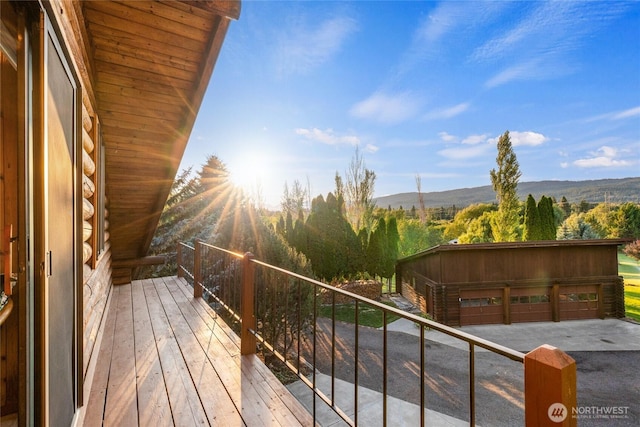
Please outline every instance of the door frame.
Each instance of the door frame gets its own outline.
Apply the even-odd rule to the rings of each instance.
[[[48,328],[48,304],[47,291],[49,284],[47,273],[49,267],[48,250],[48,212],[47,177],[48,173],[47,156],[48,145],[47,126],[48,119],[47,94],[47,84],[48,78],[47,59],[49,54],[56,54],[60,57],[66,72],[74,87],[72,156],[73,170],[72,174],[73,196],[73,234],[72,238],[74,322],[72,358],[74,419],[83,403],[82,389],[83,377],[82,373],[83,325],[82,264],[81,254],[82,236],[79,232],[82,228],[82,182],[81,175],[82,171],[81,142],[81,112],[82,98],[80,80],[73,67],[73,60],[62,42],[61,31],[48,16],[53,16],[49,4],[45,3],[45,8],[40,10],[37,24],[37,35],[34,34],[33,63],[33,83],[34,87],[33,106],[34,127],[33,150],[33,167],[30,172],[33,183],[33,205],[34,233],[33,237],[34,259],[34,353],[35,425],[50,425],[56,420],[49,420],[49,380],[48,347],[49,343]],[[56,52],[49,52],[48,39],[52,42]]]

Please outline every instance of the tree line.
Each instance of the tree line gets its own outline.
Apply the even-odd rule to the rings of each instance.
[[[447,209],[447,214],[436,215],[434,210],[422,212],[423,204],[408,210],[377,207],[373,201],[376,173],[367,168],[358,148],[343,176],[336,171],[334,192],[311,198],[310,183],[303,187],[298,180],[284,186],[280,212],[272,213],[258,208],[231,185],[226,165],[212,154],[196,174],[190,169],[180,172],[174,183],[151,246],[151,252],[157,254],[174,252],[178,241],[202,240],[232,250],[253,252],[263,260],[293,270],[300,268],[323,280],[366,277],[392,278],[396,260],[444,243],[479,243],[565,239],[617,238],[639,239],[640,235],[640,205],[631,202],[619,204],[603,203],[595,205],[584,201],[570,205],[564,196],[559,201],[543,195],[537,202],[530,194],[524,203],[517,198],[517,187],[521,171],[507,131],[497,141],[496,167],[489,172],[497,202],[475,204],[461,209],[454,207]],[[168,274],[175,265],[170,263],[161,274]]]

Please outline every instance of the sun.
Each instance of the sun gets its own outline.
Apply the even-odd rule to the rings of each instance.
[[[250,196],[254,195],[262,188],[269,177],[269,171],[266,165],[267,159],[259,154],[253,154],[245,156],[228,166],[229,167],[230,179],[232,184],[243,191],[245,195]]]

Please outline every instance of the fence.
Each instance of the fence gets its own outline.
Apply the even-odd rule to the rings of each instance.
[[[178,274],[194,286],[194,297],[206,297],[216,309],[227,313],[228,319],[237,326],[241,341],[241,354],[255,354],[257,347],[281,362],[348,425],[359,425],[359,390],[364,360],[375,360],[381,369],[382,425],[389,424],[389,370],[404,362],[389,358],[390,338],[388,323],[392,316],[413,322],[419,330],[416,342],[419,359],[416,363],[419,393],[420,425],[425,426],[427,362],[425,351],[427,345],[426,332],[438,331],[468,350],[468,363],[466,375],[468,379],[467,417],[470,426],[477,422],[476,363],[478,349],[524,365],[524,419],[527,426],[556,425],[564,407],[563,425],[575,425],[576,420],[569,416],[570,408],[576,407],[576,375],[575,362],[564,353],[550,346],[542,346],[526,355],[522,353],[438,323],[257,260],[250,254],[240,254],[199,242],[194,247],[180,242],[178,249]],[[364,330],[360,325],[360,318],[363,308],[379,312],[382,318],[382,346],[374,358],[360,350],[359,342]],[[344,334],[337,332],[337,312],[345,299],[351,302],[353,310],[353,337],[346,348]],[[353,369],[351,397],[337,398],[337,367],[344,365],[345,354],[349,355],[349,364]],[[319,366],[327,373],[331,384],[322,390],[317,381]],[[317,400],[314,396],[311,410],[314,420],[318,420]],[[352,417],[344,409],[346,403],[350,405]],[[320,322],[319,313],[322,307],[325,319]]]

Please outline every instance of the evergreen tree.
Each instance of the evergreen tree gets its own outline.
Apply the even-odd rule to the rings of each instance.
[[[286,236],[286,231],[284,218],[281,215],[276,225],[276,233],[284,237]]]
[[[285,236],[286,240],[289,244],[293,244],[293,223],[291,210],[286,212],[285,232]]]
[[[305,254],[311,262],[313,270],[319,278],[329,280],[344,276],[349,277],[356,273],[361,261],[361,252],[359,239],[343,214],[343,209],[341,199],[337,199],[333,194],[329,192],[326,201],[319,195],[312,203],[312,209],[306,222],[307,245]]]
[[[597,233],[584,218],[584,214],[573,214],[564,221],[563,222],[558,231],[557,239],[562,240],[574,240],[597,239],[602,238]]]
[[[342,178],[337,171],[334,178],[335,184],[335,190],[334,192],[337,198],[342,198],[344,201],[345,195],[345,191],[344,184]]]
[[[540,240],[541,225],[541,221],[537,205],[533,196],[530,193],[527,198],[525,209],[523,241],[531,241]]]
[[[197,193],[197,180],[190,177],[192,168],[188,168],[178,175],[174,181],[167,201],[160,218],[159,223],[153,238],[150,249],[150,253],[157,254],[162,254],[174,251],[178,242],[186,240],[190,240],[195,232],[191,219],[196,215],[198,206],[194,202],[194,197]]]
[[[571,214],[571,206],[565,196],[562,196],[560,204],[559,202],[559,207],[561,208],[564,213],[564,217],[561,219],[563,220]]]
[[[516,241],[518,236],[519,216],[519,211],[520,205],[517,194],[517,187],[521,174],[518,163],[509,135],[509,131],[506,131],[499,139],[497,146],[498,153],[496,159],[498,169],[491,169],[490,175],[493,188],[496,193],[498,204],[498,212],[492,225],[494,238],[496,242]]]
[[[387,241],[386,230],[386,223],[384,218],[379,218],[375,227],[370,236],[367,248],[366,259],[367,272],[375,277],[378,276],[383,277],[384,273],[384,262],[386,255],[386,245]]]
[[[359,232],[357,236],[359,242],[360,254],[361,254],[356,270],[358,272],[365,272],[367,269],[367,259],[369,239],[369,235],[366,229],[362,228]]]
[[[314,272],[319,278],[326,278],[326,271],[324,267],[326,263],[325,258],[326,251],[323,231],[325,224],[323,223],[326,210],[326,204],[323,197],[320,195],[312,201],[311,210],[305,224],[307,232],[307,250],[305,254],[310,261]]]
[[[203,209],[204,211],[221,209],[237,192],[237,189],[233,188],[229,179],[229,173],[226,166],[217,156],[209,155],[198,174],[198,192],[200,196],[200,201],[204,204]]]
[[[538,211],[540,224],[539,233],[539,240],[556,240],[556,222],[555,220],[553,203],[552,199],[543,195],[540,200],[537,207]]]
[[[640,237],[640,205],[628,202],[617,207],[612,215],[612,220],[611,235],[620,238],[634,238],[636,239]]]
[[[300,253],[306,254],[308,249],[307,236],[307,231],[303,216],[299,215],[295,222],[294,227],[293,247]]]
[[[172,185],[171,191],[160,218],[159,223],[149,249],[150,254],[164,254],[168,260],[165,265],[158,267],[140,268],[136,277],[145,277],[175,274],[176,266],[175,255],[176,247],[179,242],[193,243],[197,240],[210,241],[215,234],[215,227],[225,207],[238,202],[240,198],[229,181],[229,174],[224,163],[215,156],[210,155],[195,177],[191,177],[191,167],[178,174]]]
[[[386,227],[386,243],[383,274],[382,272],[381,276],[390,280],[395,272],[395,265],[398,258],[399,239],[399,235],[396,218],[392,215],[387,222]]]

